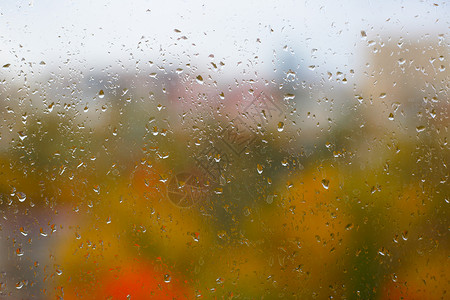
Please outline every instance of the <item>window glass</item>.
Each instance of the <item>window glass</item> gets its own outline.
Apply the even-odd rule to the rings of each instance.
[[[225,1],[28,1],[0,2],[0,298],[9,299],[397,299],[443,299],[448,297],[449,205],[449,128],[448,3],[444,1]]]

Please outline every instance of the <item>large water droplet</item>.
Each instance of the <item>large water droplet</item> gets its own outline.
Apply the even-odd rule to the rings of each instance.
[[[263,166],[259,164],[257,164],[257,171],[260,175],[263,171]]]
[[[169,274],[165,274],[164,277],[164,282],[166,283],[170,283],[171,280],[171,276]]]
[[[327,179],[323,179],[321,182],[323,187],[326,189],[330,188],[329,187],[329,180]]]
[[[293,100],[295,98],[295,94],[288,93],[284,95],[284,100]]]
[[[18,199],[20,202],[24,202],[26,199],[26,194],[22,192],[18,192],[17,195]]]
[[[27,135],[22,131],[20,131],[18,132],[20,140],[22,140],[23,141],[26,137],[27,139]]]
[[[419,126],[417,126],[416,129],[417,132],[421,132],[425,130],[426,127],[421,125]]]

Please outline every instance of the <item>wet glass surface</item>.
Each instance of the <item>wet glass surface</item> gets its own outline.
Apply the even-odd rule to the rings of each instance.
[[[443,299],[448,298],[449,204],[449,131],[448,2],[403,2],[383,1],[311,2],[235,1],[224,3],[175,1],[171,3],[95,1],[11,1],[0,4],[0,299]]]

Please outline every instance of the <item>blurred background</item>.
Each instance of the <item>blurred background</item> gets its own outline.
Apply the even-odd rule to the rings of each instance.
[[[449,21],[450,8],[446,1],[233,1],[229,2],[175,1],[5,1],[0,7],[0,299],[448,299],[449,207]]]

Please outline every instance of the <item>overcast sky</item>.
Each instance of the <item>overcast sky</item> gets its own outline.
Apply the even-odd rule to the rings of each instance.
[[[144,1],[114,1],[84,0],[70,1],[30,0],[26,1],[0,1],[0,65],[11,64],[9,72],[23,68],[22,57],[27,63],[44,61],[51,66],[70,66],[76,68],[102,67],[121,64],[129,68],[152,60],[159,64],[173,63],[175,67],[190,63],[202,69],[211,59],[208,55],[213,54],[215,63],[223,61],[231,74],[242,71],[244,67],[259,71],[267,71],[274,67],[271,61],[292,55],[298,63],[305,58],[304,64],[314,64],[323,68],[338,68],[348,64],[358,64],[356,47],[368,42],[361,39],[361,29],[367,33],[367,39],[376,39],[376,35],[389,36],[417,39],[426,34],[437,41],[438,34],[449,35],[449,5],[444,1],[369,1],[365,0],[345,1],[182,1]]]

